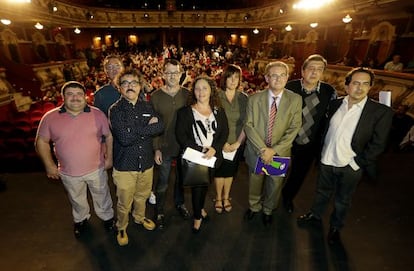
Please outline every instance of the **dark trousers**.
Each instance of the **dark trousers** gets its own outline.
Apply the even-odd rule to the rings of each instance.
[[[334,167],[321,164],[319,175],[317,181],[317,186],[316,195],[312,206],[311,211],[316,217],[321,217],[325,211],[332,196],[334,196],[334,210],[330,217],[330,226],[338,229],[342,229],[346,215],[350,207],[353,194],[362,176],[362,170],[360,169],[356,171],[349,166],[343,167]]]
[[[201,219],[202,217],[201,211],[204,207],[206,195],[208,190],[208,186],[196,186],[198,187],[193,187],[191,188],[192,196],[192,201],[193,213],[194,219]]]
[[[299,191],[313,163],[319,155],[317,152],[317,148],[313,144],[301,145],[297,145],[295,144],[292,149],[291,166],[290,171],[285,184],[282,191],[283,199],[285,202],[292,201],[295,197]]]
[[[174,191],[174,202],[175,206],[184,204],[184,189],[182,183],[181,173],[179,161],[181,159],[176,159],[176,157],[163,157],[163,163],[158,166],[158,180],[155,189],[156,198],[157,202],[156,208],[157,214],[164,214],[164,209],[165,203],[166,193],[168,186],[170,174],[172,170],[175,170]],[[177,163],[173,168],[172,164],[175,158]]]

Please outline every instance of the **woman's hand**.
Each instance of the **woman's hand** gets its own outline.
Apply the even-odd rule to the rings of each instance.
[[[212,147],[204,147],[203,150],[206,150],[204,155],[203,158],[209,159],[215,156],[216,152],[216,150]]]

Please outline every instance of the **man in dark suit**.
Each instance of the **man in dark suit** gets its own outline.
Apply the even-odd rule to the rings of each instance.
[[[283,185],[284,178],[279,176],[271,176],[255,174],[255,169],[257,158],[260,157],[266,164],[270,164],[274,155],[283,156],[290,156],[292,144],[302,124],[301,118],[302,112],[302,97],[285,88],[289,73],[289,68],[284,62],[276,61],[268,64],[265,69],[265,78],[269,88],[250,96],[246,111],[246,121],[244,129],[247,137],[247,142],[245,152],[245,158],[249,168],[249,208],[245,215],[245,220],[251,220],[259,211],[263,211],[263,223],[268,226],[272,221],[272,212],[278,205]],[[272,106],[273,108],[273,121],[268,121],[272,119]]]
[[[389,132],[392,124],[393,111],[388,107],[371,100],[367,96],[375,77],[373,71],[367,68],[355,68],[346,75],[345,82],[346,97],[332,101],[328,113],[329,124],[326,131],[322,152],[320,170],[318,178],[316,195],[310,212],[298,218],[298,224],[303,225],[313,223],[320,223],[322,215],[326,209],[332,195],[334,195],[334,210],[330,218],[330,229],[328,235],[328,241],[331,245],[340,241],[339,231],[343,228],[346,215],[351,205],[351,199],[364,170],[370,178],[376,178],[376,161],[381,152],[385,149]]]

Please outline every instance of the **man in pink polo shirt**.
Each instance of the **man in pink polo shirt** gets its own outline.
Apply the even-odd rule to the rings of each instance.
[[[72,206],[72,213],[74,221],[74,231],[75,237],[79,238],[84,230],[87,221],[90,217],[90,209],[87,198],[87,187],[92,196],[95,212],[100,219],[104,221],[105,228],[109,231],[114,230],[114,214],[112,201],[108,185],[108,177],[106,169],[112,167],[112,150],[113,140],[107,119],[104,113],[97,108],[87,105],[85,97],[85,87],[78,82],[71,81],[64,84],[61,91],[64,102],[62,106],[51,110],[44,115],[39,125],[36,140],[36,149],[45,166],[46,172],[49,178],[57,180],[61,179],[67,193]],[[58,164],[53,159],[50,142],[54,143],[54,149]],[[102,144],[103,138],[106,144]]]

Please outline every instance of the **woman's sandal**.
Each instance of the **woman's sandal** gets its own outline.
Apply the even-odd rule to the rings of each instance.
[[[214,206],[216,213],[221,214],[223,211],[223,201],[221,200],[215,199],[214,202],[215,202],[215,206]]]
[[[232,198],[227,198],[229,199],[223,199],[224,208],[224,209],[226,212],[230,212],[232,210],[231,199]],[[225,204],[224,202],[226,201],[229,203]]]

